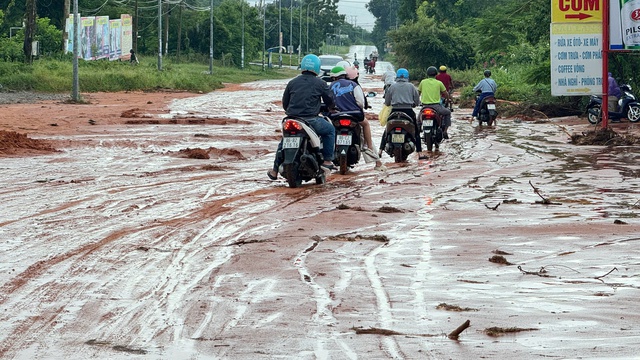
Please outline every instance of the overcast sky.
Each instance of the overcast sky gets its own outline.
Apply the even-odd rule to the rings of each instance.
[[[338,0],[338,10],[339,14],[344,14],[347,22],[353,25],[361,27],[369,31],[373,30],[375,19],[375,17],[367,10],[365,6],[371,0]],[[249,4],[253,5],[259,2],[259,0],[247,0]],[[267,3],[277,3],[277,0],[267,0]]]
[[[375,17],[367,10],[365,6],[370,0],[338,0],[338,13],[346,15],[346,21],[352,25],[359,26],[367,30],[371,31],[374,27]]]

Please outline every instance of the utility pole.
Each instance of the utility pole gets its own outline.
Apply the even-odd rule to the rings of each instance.
[[[137,45],[138,39],[138,0],[135,0],[134,7],[134,12],[132,37],[132,48],[137,55],[138,51]],[[127,49],[123,49],[124,52]]]
[[[241,2],[242,23],[242,34],[241,38],[242,43],[241,48],[241,68],[244,69],[245,51],[245,23],[244,6],[244,2]]]
[[[292,12],[293,6],[293,0],[291,0],[290,5],[290,38],[289,45],[288,49],[291,48],[291,51],[287,51],[289,52],[290,63],[290,67],[292,64],[292,58],[293,48],[292,35],[293,31],[292,24],[293,10]]]
[[[299,7],[299,39],[298,44],[299,42],[298,51],[298,63],[299,65],[301,60],[302,40],[302,9],[303,8]]]
[[[282,9],[281,4],[282,6],[282,0],[278,0],[279,8],[279,19],[278,23],[279,27],[278,35],[279,39],[279,65],[281,69],[282,67]]]
[[[80,101],[79,94],[79,85],[78,66],[79,44],[79,34],[80,18],[78,12],[78,0],[74,0],[73,7],[73,25],[72,29],[73,43],[73,62],[72,66],[73,70],[72,89],[72,100],[76,102]]]
[[[209,69],[210,75],[213,75],[213,34],[214,28],[213,23],[214,19],[213,14],[214,0],[211,0],[210,7],[210,51],[209,58],[210,56]]]
[[[184,1],[181,1],[179,9],[179,20],[178,29],[177,48],[177,57],[178,61],[180,59],[181,51],[181,42],[182,22],[182,12],[184,5]]]
[[[164,15],[165,16],[164,27],[164,48],[163,46],[165,56],[168,56],[168,47],[169,27],[169,18],[170,12],[168,8]]]
[[[158,47],[159,45],[158,54],[158,62],[157,66],[159,71],[162,71],[162,0],[158,0]]]
[[[263,40],[262,61],[262,70],[265,71],[265,59],[266,39],[266,4],[265,0],[260,2],[264,5],[262,6],[263,12]]]
[[[69,17],[70,13],[70,0],[64,0],[63,19],[63,30],[65,25],[66,27],[66,22]],[[68,33],[65,31],[63,31],[63,36],[62,47],[63,53],[66,53],[66,47],[68,40]]]
[[[25,36],[23,44],[23,51],[27,64],[31,65],[33,63],[32,48],[33,37],[35,32],[36,10],[36,0],[27,0],[26,5],[26,13]]]

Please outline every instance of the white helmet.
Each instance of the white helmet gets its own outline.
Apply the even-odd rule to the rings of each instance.
[[[351,67],[351,63],[345,60],[341,60],[343,61],[339,61],[335,66],[337,66],[342,67],[346,69],[347,67]]]

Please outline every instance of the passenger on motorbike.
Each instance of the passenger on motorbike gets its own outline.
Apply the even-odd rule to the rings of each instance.
[[[386,91],[395,81],[396,74],[393,69],[392,65],[388,65],[385,72],[382,76],[382,79],[384,83],[383,92],[384,90],[386,94]]]
[[[364,110],[367,106],[366,99],[362,88],[357,82],[359,72],[354,68],[350,67],[346,69],[336,66],[330,72],[333,81],[330,86],[330,88],[334,95],[336,106],[340,112],[348,113],[356,118],[362,127],[366,145],[368,149],[374,149],[373,144],[370,125],[364,114]],[[368,153],[368,155],[376,159],[376,170],[381,170],[383,166],[378,157],[375,153]]]
[[[326,82],[319,77],[321,61],[317,55],[309,54],[302,59],[300,64],[301,74],[289,81],[283,94],[282,101],[283,107],[287,115],[302,118],[313,128],[322,141],[323,147],[322,151],[323,159],[322,167],[329,170],[335,169],[332,163],[335,145],[335,127],[323,117],[319,116],[321,103],[325,103],[328,109],[334,109],[334,102],[332,94]],[[282,149],[282,140],[278,146],[273,167],[267,174],[271,180],[277,179],[278,169],[282,160],[279,155]]]
[[[391,112],[398,111],[404,112],[413,120],[415,128],[415,135],[416,148],[420,160],[427,157],[421,155],[422,147],[421,148],[420,131],[416,119],[416,115],[412,107],[420,106],[420,96],[415,86],[409,82],[409,71],[403,68],[397,69],[395,83],[388,88],[384,96],[385,100],[385,105],[393,107],[392,108]],[[386,145],[387,137],[386,130],[382,136],[378,154],[380,157]]]
[[[443,83],[435,78],[437,74],[437,70],[434,66],[430,66],[427,70],[427,78],[422,80],[419,85],[418,88],[422,105],[428,105],[432,107],[441,115],[443,123],[442,122],[443,138],[448,140],[449,138],[447,129],[451,126],[451,111],[440,103],[441,97],[448,98],[450,96]]]
[[[472,119],[476,121],[480,108],[483,99],[488,96],[495,96],[495,92],[497,89],[497,85],[495,81],[490,78],[491,74],[491,71],[487,69],[484,73],[485,78],[480,81],[473,89],[474,92],[480,92],[480,95],[477,97],[475,106],[472,113]]]
[[[447,72],[447,67],[443,65],[439,67],[439,72],[437,76],[435,78],[440,81],[444,84],[445,88],[450,95],[453,88],[453,85],[452,78]]]

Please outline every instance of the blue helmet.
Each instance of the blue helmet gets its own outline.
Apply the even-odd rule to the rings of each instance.
[[[307,54],[309,55],[304,56],[302,60],[301,61],[300,67],[303,72],[306,71],[312,72],[317,75],[320,73],[321,61],[317,55],[311,54]]]
[[[396,78],[403,78],[407,79],[409,78],[409,74],[408,70],[404,68],[399,68],[401,69],[398,69],[396,74]]]

